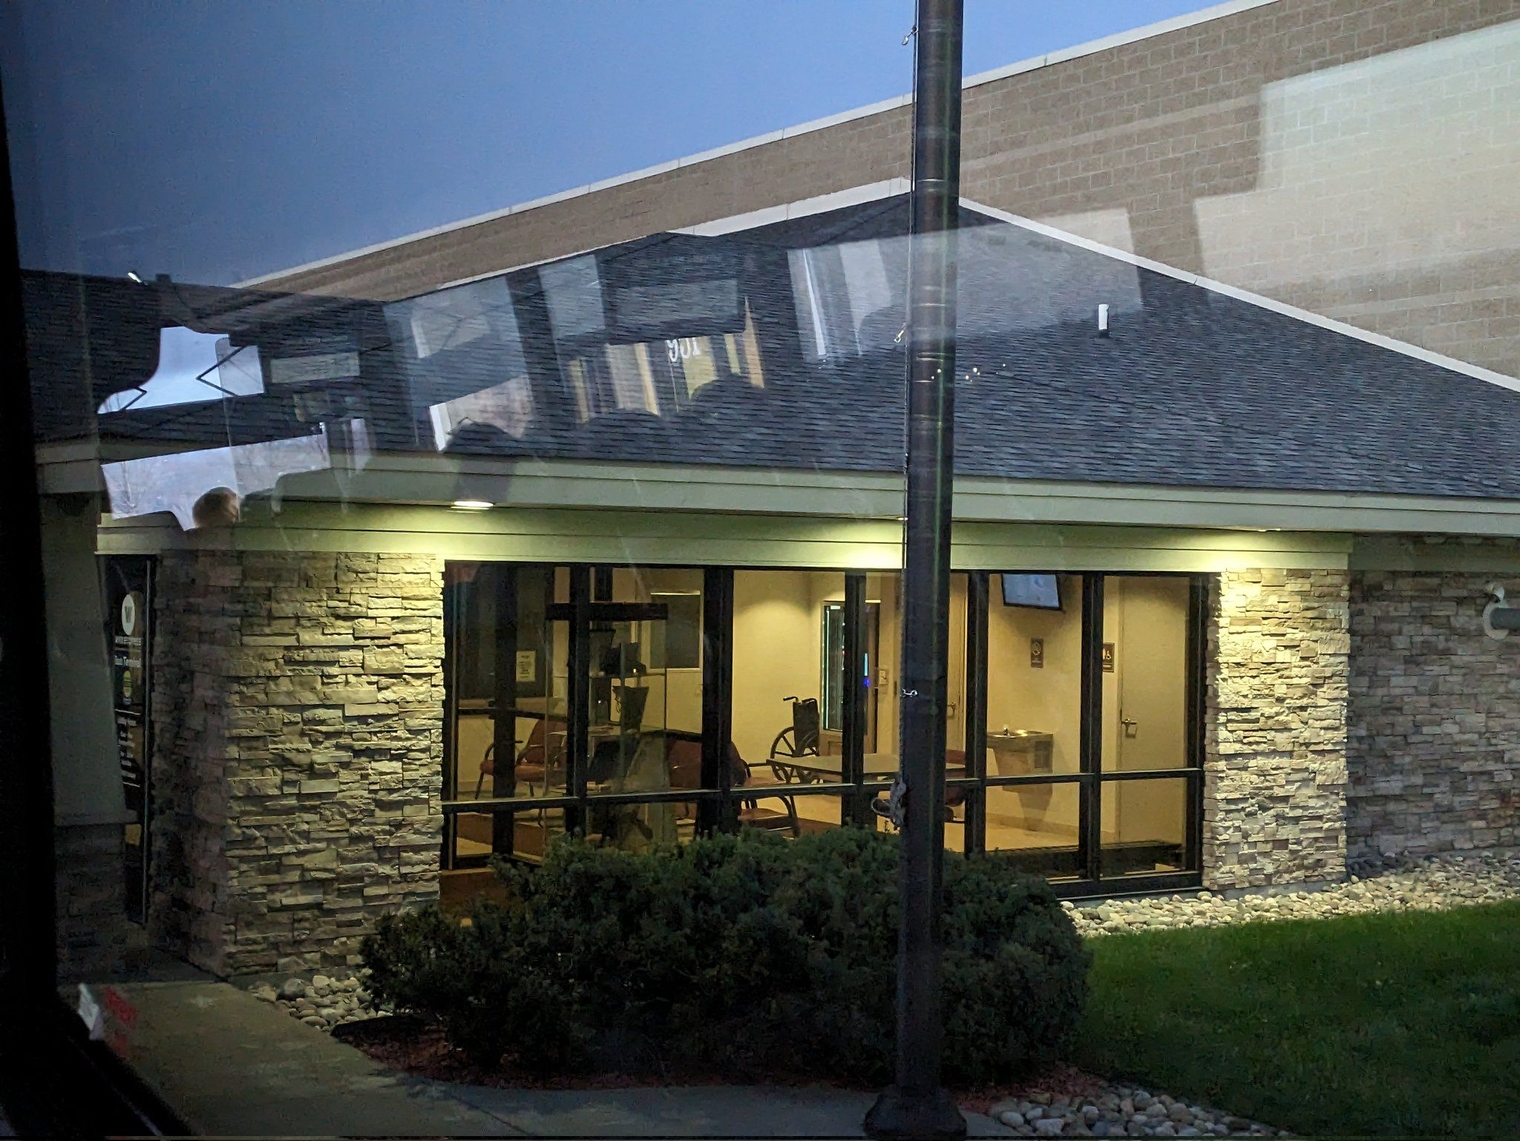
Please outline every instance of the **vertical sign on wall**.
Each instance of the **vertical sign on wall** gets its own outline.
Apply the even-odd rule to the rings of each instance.
[[[129,815],[123,834],[123,867],[126,915],[135,922],[144,922],[146,915],[149,836],[151,821],[150,773],[149,673],[152,614],[152,559],[142,556],[111,556],[104,559],[105,595],[112,669],[118,764]]]

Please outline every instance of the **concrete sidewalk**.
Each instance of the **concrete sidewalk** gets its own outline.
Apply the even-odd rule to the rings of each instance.
[[[101,985],[91,989],[106,1012],[106,1037],[156,1092],[198,1133],[228,1136],[540,1136],[560,1138],[635,1137],[731,1138],[736,1137],[862,1137],[860,1123],[874,1095],[823,1089],[744,1087],[707,1087],[569,1091],[504,1090],[436,1082],[390,1072],[357,1050],[224,983],[198,981]],[[1014,1132],[984,1116],[968,1117],[972,1136],[1012,1136]]]

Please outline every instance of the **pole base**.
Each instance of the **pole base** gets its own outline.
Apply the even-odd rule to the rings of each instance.
[[[942,1087],[926,1094],[907,1094],[895,1085],[882,1092],[866,1116],[862,1125],[868,1136],[885,1141],[933,1141],[963,1138],[967,1132],[967,1124],[951,1096]]]

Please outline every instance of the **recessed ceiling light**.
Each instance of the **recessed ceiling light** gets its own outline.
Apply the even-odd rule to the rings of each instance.
[[[493,502],[481,500],[463,499],[454,501],[452,505],[453,509],[462,510],[475,511],[488,510],[494,507]]]

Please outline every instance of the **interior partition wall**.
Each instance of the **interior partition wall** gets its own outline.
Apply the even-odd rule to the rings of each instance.
[[[896,706],[900,576],[896,572],[476,563],[449,563],[446,575],[445,896],[491,889],[490,857],[537,861],[554,836],[576,831],[613,847],[636,850],[719,830],[762,828],[789,837],[840,827],[887,827],[869,805],[889,787],[897,767]],[[953,575],[946,764],[946,846],[968,853],[997,852],[1073,895],[1181,887],[1198,883],[1200,862],[1203,577],[1165,574],[1001,574],[978,571]]]

